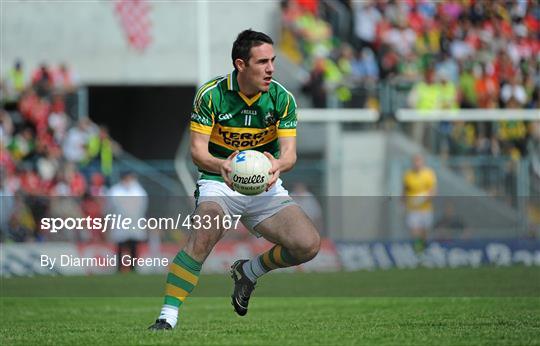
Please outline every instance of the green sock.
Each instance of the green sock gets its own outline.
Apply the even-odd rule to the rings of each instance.
[[[197,284],[202,264],[195,260],[182,250],[178,253],[170,267],[166,283],[165,304],[170,306],[179,307],[189,295]]]

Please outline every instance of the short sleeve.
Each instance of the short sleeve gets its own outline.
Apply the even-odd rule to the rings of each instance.
[[[282,99],[281,106],[279,110],[280,118],[277,127],[277,133],[278,137],[296,137],[297,117],[297,111],[296,102],[294,98],[291,94],[287,92]]]
[[[196,96],[194,101],[191,116],[190,128],[192,131],[204,134],[209,135],[211,134],[214,123],[214,115],[212,109],[212,98],[210,93],[203,93],[205,94]]]

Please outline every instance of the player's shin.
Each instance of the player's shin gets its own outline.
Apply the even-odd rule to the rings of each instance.
[[[284,268],[300,264],[301,262],[292,256],[289,250],[280,245],[276,245],[266,252],[244,263],[242,268],[245,274],[252,282],[256,282],[258,278],[272,270],[280,268]]]
[[[179,308],[192,291],[197,284],[202,264],[191,257],[183,250],[178,253],[170,267],[166,283],[166,290],[164,304],[160,314],[159,319],[164,319],[174,328],[177,322]]]

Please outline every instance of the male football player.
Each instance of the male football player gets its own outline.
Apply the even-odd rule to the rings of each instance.
[[[319,252],[320,238],[314,225],[302,210],[292,200],[282,185],[280,174],[292,169],[296,161],[296,104],[293,95],[273,78],[275,57],[272,38],[263,33],[248,29],[239,34],[233,45],[232,52],[233,72],[212,80],[202,86],[196,93],[191,118],[191,151],[193,162],[198,166],[200,173],[196,191],[197,205],[193,217],[210,216],[210,220],[218,220],[226,215],[242,215],[242,221],[251,231],[275,244],[270,250],[250,260],[239,260],[233,263],[231,272],[234,283],[234,290],[231,297],[235,312],[243,317],[247,312],[249,300],[258,278],[274,269],[297,265],[311,260]],[[222,237],[226,229],[217,221],[208,230],[203,227],[192,230],[186,245],[177,255],[171,265],[166,284],[165,301],[158,319],[149,329],[155,330],[172,329],[177,324],[178,310],[197,284],[202,265],[214,246]],[[244,196],[232,190],[230,181],[231,163],[238,151],[248,149],[262,151],[272,163],[267,191],[257,196]]]

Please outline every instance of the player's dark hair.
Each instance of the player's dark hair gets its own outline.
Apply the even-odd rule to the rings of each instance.
[[[236,59],[241,59],[247,63],[250,57],[251,48],[259,46],[265,43],[270,44],[274,44],[273,40],[267,35],[261,32],[254,31],[249,29],[240,32],[233,44],[232,51],[232,60],[234,68],[237,69],[235,62]]]

